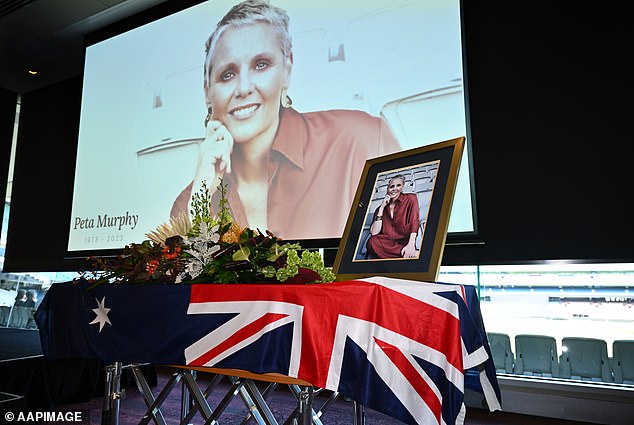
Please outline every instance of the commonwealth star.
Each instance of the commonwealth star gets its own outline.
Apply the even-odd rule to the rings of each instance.
[[[98,307],[94,309],[92,309],[96,316],[90,324],[99,324],[99,332],[101,332],[106,323],[112,325],[108,317],[108,313],[111,309],[105,307],[105,295],[100,302],[96,299]]]

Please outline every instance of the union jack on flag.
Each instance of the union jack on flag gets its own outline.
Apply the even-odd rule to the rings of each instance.
[[[228,359],[243,350],[251,351],[254,345],[259,347],[257,358],[260,364],[248,370],[259,372],[276,372],[308,381],[319,387],[339,391],[367,406],[383,412],[408,423],[425,423],[452,424],[463,420],[464,370],[484,364],[488,356],[476,325],[467,313],[463,286],[425,284],[382,278],[337,283],[325,293],[321,286],[281,287],[279,292],[261,291],[244,288],[229,292],[209,290],[209,285],[193,286],[188,313],[197,315],[234,314],[232,318],[185,349],[185,360],[188,365],[214,367],[239,367]],[[287,340],[288,354],[278,358],[277,350],[270,347],[279,343],[271,334],[278,329],[279,338]],[[499,401],[492,384],[485,381],[492,406],[499,408]]]
[[[240,369],[256,373],[278,373],[310,382],[317,387],[338,391],[368,407],[380,411],[409,424],[461,424],[464,414],[464,394],[466,370],[475,371],[477,379],[472,388],[483,393],[491,410],[500,409],[499,391],[474,288],[455,285],[432,284],[376,277],[368,279],[315,285],[104,285],[87,292],[84,285],[53,284],[36,313],[44,354],[49,358],[79,357],[133,363],[175,364]]]

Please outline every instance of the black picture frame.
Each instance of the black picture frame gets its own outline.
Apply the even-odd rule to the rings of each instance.
[[[466,138],[460,137],[441,142],[368,160],[365,165],[346,224],[333,266],[333,270],[339,281],[374,276],[382,276],[421,281],[436,282],[444,248],[461,159]],[[414,258],[390,257],[377,258],[367,251],[367,241],[370,237],[369,228],[376,219],[375,212],[386,195],[387,183],[398,174],[405,176],[405,184],[402,193],[412,193],[416,195],[419,219],[418,232],[416,239],[417,254]]]

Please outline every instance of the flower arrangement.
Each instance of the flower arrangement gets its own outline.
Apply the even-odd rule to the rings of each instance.
[[[316,283],[333,281],[335,277],[331,270],[325,267],[318,252],[303,251],[298,243],[286,243],[268,231],[264,232],[247,228],[242,228],[234,222],[226,198],[226,186],[221,179],[218,189],[220,194],[220,206],[218,214],[211,213],[211,196],[204,182],[201,191],[192,197],[192,219],[186,214],[174,218],[146,235],[149,239],[137,244],[133,243],[126,246],[121,254],[114,258],[90,257],[93,269],[79,273],[81,277],[96,285],[107,282],[207,283]]]

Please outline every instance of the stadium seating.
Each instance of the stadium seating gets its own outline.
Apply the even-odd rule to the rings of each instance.
[[[513,373],[514,367],[514,355],[511,348],[510,339],[507,334],[499,333],[487,333],[488,340],[497,372],[508,373]]]
[[[615,340],[613,343],[613,358],[614,378],[614,382],[619,383],[634,384],[634,340]]]
[[[613,382],[612,374],[607,353],[607,343],[603,340],[591,338],[571,337],[566,337],[562,339],[562,353],[560,357],[560,377],[567,378],[608,382]]]
[[[515,374],[536,375],[558,377],[559,371],[556,341],[554,337],[542,335],[532,335],[524,334],[515,336],[515,347],[516,353]]]

